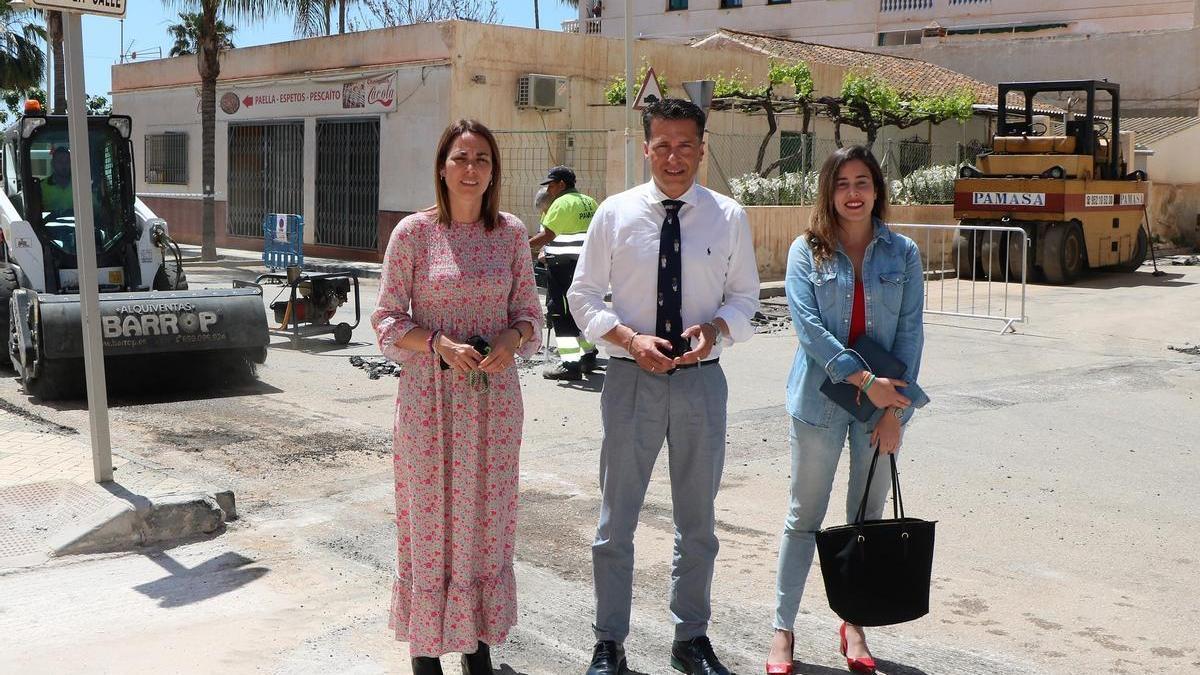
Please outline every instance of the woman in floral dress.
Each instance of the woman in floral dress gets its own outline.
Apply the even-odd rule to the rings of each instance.
[[[408,641],[415,674],[441,673],[439,655],[461,651],[464,673],[492,673],[488,646],[502,642],[517,619],[513,561],[518,492],[518,463],[524,413],[514,355],[530,356],[538,349],[542,314],[534,282],[526,228],[517,218],[498,210],[502,172],[496,142],[486,127],[476,121],[460,120],[446,129],[439,144],[435,168],[437,206],[404,218],[392,232],[385,257],[379,302],[372,319],[383,354],[402,364],[397,396],[393,440],[398,538],[398,562],[389,621],[399,641]],[[486,356],[466,342],[477,335],[488,342]]]

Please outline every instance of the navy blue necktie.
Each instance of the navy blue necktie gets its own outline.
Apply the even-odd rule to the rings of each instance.
[[[678,213],[685,202],[667,199],[662,202],[666,210],[666,216],[663,222],[660,243],[658,275],[656,325],[656,336],[671,342],[674,351],[672,356],[679,356],[689,350],[689,342],[680,335],[684,328],[681,314],[682,302],[681,226]]]

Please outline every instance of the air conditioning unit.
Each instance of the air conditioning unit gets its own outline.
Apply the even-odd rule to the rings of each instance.
[[[536,74],[529,74],[519,77],[516,107],[521,108],[532,108],[540,110],[561,110],[568,107],[568,88],[569,82],[566,77]]]

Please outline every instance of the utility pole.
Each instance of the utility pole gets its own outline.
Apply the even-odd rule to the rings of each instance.
[[[625,181],[626,189],[632,188],[637,182],[636,171],[636,138],[633,131],[636,126],[633,106],[636,93],[634,86],[633,11],[633,0],[625,0],[624,34],[625,44],[626,90],[625,164]]]
[[[112,482],[113,477],[108,410],[101,329],[94,220],[91,186],[91,171],[89,133],[86,112],[86,91],[84,76],[83,34],[81,12],[106,15],[123,18],[126,12],[126,0],[107,0],[103,3],[77,3],[73,0],[33,0],[32,4],[40,9],[63,10],[63,19],[68,108],[67,112],[76,238],[84,363],[89,413],[89,431],[92,448],[94,480],[98,483]]]

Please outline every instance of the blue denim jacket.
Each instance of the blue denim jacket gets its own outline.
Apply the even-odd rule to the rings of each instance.
[[[794,241],[789,251],[786,276],[786,294],[799,342],[787,384],[787,410],[794,418],[813,426],[828,427],[838,406],[818,390],[826,376],[839,383],[866,366],[860,356],[845,347],[849,336],[855,282],[853,264],[839,244],[832,259],[817,265],[804,235]],[[923,270],[918,246],[909,238],[891,231],[882,221],[876,220],[874,238],[867,246],[863,262],[866,334],[908,366],[904,379],[910,386],[900,391],[912,401],[912,406],[905,410],[901,421],[907,423],[916,408],[924,406],[930,399],[916,383],[923,346]]]

